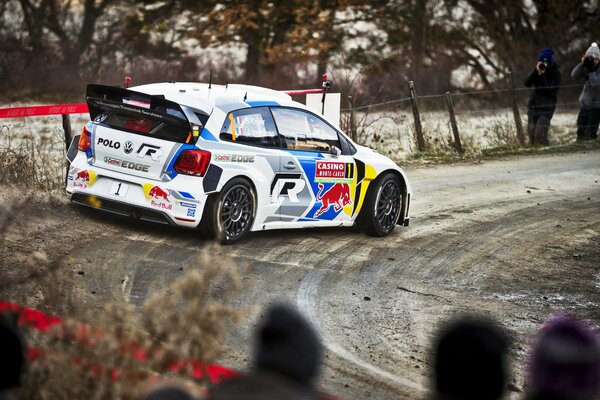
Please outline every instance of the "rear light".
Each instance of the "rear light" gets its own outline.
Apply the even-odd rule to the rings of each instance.
[[[78,149],[81,151],[86,152],[88,151],[91,145],[91,134],[87,127],[88,126],[84,126],[81,133],[78,145]]]
[[[174,169],[179,173],[188,175],[199,176],[204,176],[209,165],[211,157],[211,153],[209,151],[201,150],[184,150],[179,155],[174,165]]]

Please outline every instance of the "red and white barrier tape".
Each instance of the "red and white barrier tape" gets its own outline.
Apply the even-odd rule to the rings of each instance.
[[[59,105],[33,106],[24,107],[6,108],[0,109],[0,118],[16,118],[51,115],[74,114],[83,114],[88,112],[88,108],[87,104],[61,104]]]
[[[42,332],[46,332],[58,325],[62,324],[63,320],[58,317],[49,315],[37,310],[25,307],[12,303],[0,301],[0,312],[5,312],[10,311],[18,314],[18,321],[19,325],[27,326],[32,329]],[[171,372],[179,372],[187,366],[191,366],[190,376],[195,379],[201,379],[204,375],[205,370],[210,381],[216,384],[232,377],[239,376],[239,373],[216,364],[209,364],[205,366],[197,360],[187,360],[185,361],[175,361],[170,367]],[[137,361],[143,361],[148,358],[143,349],[136,348],[129,351]],[[91,332],[89,327],[85,325],[81,325],[79,334],[85,336]],[[38,349],[33,349],[34,354],[40,353]]]
[[[54,105],[32,106],[8,108],[0,108],[0,119],[7,118],[17,118],[52,115],[79,114],[84,114],[89,112],[87,104],[84,103],[80,104],[62,104]],[[295,95],[315,93],[323,93],[324,89],[302,89],[300,90],[285,90],[281,91],[284,92],[291,96]]]

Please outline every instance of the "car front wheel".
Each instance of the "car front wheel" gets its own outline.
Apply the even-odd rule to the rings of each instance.
[[[402,204],[402,192],[399,178],[395,174],[388,173],[373,182],[373,186],[369,190],[364,204],[357,221],[359,228],[364,232],[372,236],[382,237],[388,235],[394,230],[400,216]]]
[[[256,199],[253,189],[245,179],[239,178],[234,178],[224,186],[218,196],[214,196],[207,202],[204,222],[201,222],[201,229],[204,237],[208,239],[216,239],[225,244],[232,244],[237,242],[243,238],[251,228],[254,220]]]

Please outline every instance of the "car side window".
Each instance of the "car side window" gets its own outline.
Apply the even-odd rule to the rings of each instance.
[[[279,134],[282,136],[284,147],[289,149],[319,152],[328,152],[332,150],[333,146],[340,148],[340,144],[337,131],[316,115],[299,109],[273,107],[271,108]]]
[[[265,107],[257,107],[238,110],[228,113],[220,133],[220,138],[224,140],[246,144],[271,147],[280,147],[279,138],[269,109]]]

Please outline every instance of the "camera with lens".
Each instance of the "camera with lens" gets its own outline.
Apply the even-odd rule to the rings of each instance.
[[[594,69],[594,57],[592,56],[586,56],[584,59],[583,63],[584,67],[586,67],[590,71]]]
[[[546,58],[545,57],[541,63],[540,63],[538,68],[539,68],[540,71],[545,71],[547,68],[549,64]]]

